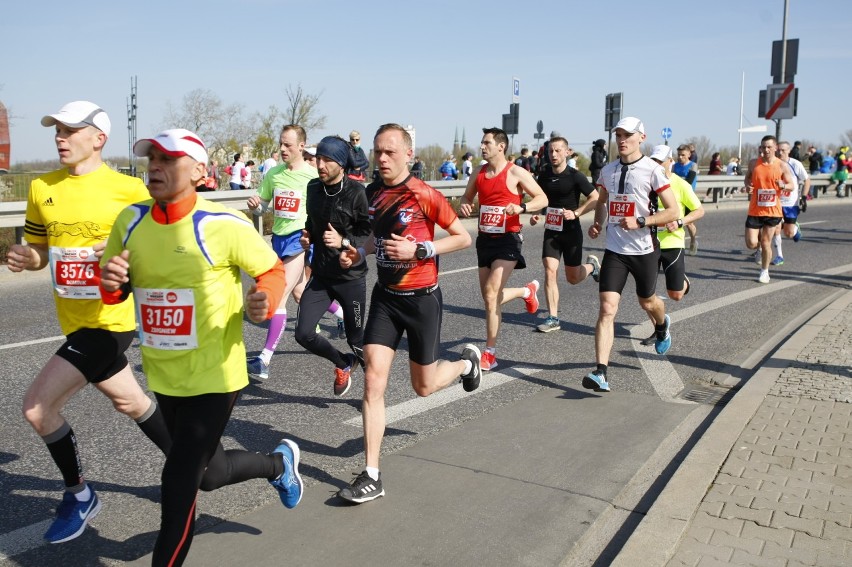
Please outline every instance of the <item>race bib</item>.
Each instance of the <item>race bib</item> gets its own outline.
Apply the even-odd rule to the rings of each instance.
[[[484,233],[501,234],[506,232],[506,215],[504,206],[481,206],[479,218],[479,231]]]
[[[100,293],[98,287],[101,273],[99,263],[95,256],[93,249],[89,247],[77,248],[50,247],[49,254],[51,273],[56,293],[61,297],[68,299],[100,299]]]
[[[298,219],[301,202],[303,197],[301,191],[297,190],[292,190],[280,188],[275,188],[273,196],[274,203],[273,206],[273,213],[275,217],[290,219]]]
[[[636,200],[634,195],[622,194],[616,194],[614,195],[609,195],[608,205],[609,207],[609,223],[619,223],[623,218],[636,216]]]
[[[777,191],[774,189],[757,189],[757,206],[764,207],[775,207],[777,200]]]
[[[137,306],[142,346],[164,350],[190,350],[198,347],[193,289],[163,289],[133,288]]]
[[[545,226],[546,229],[556,231],[562,231],[563,227],[564,217],[562,208],[547,207],[546,211]]]

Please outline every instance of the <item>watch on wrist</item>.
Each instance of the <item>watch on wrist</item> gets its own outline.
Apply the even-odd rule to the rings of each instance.
[[[418,260],[425,260],[428,254],[428,251],[426,247],[423,243],[417,243],[415,253],[415,258]]]
[[[636,218],[639,228],[645,228],[646,224],[646,220],[644,216],[640,216]]]
[[[682,218],[678,218],[680,219],[677,219],[677,224],[678,228],[683,228],[684,224],[684,220]]]
[[[526,203],[521,203],[520,207],[522,213],[526,213],[527,211],[527,207]]]
[[[341,248],[345,250],[349,248],[351,245],[351,241],[347,238],[343,238],[341,244]]]

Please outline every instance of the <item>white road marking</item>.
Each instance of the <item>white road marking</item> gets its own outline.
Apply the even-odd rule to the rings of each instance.
[[[672,325],[672,334],[674,345],[677,338],[677,330],[673,325],[699,315],[767,294],[775,293],[782,290],[803,284],[807,281],[821,282],[821,276],[838,275],[852,270],[852,263],[811,274],[796,274],[797,278],[764,285],[755,282],[756,287],[692,306],[669,314]],[[653,331],[653,326],[649,320],[631,327],[631,344],[645,373],[658,396],[664,400],[674,400],[675,396],[684,388],[684,383],[674,366],[664,357],[655,354],[652,347],[644,347],[639,343]]]
[[[815,221],[803,222],[797,223],[801,226],[820,224],[828,222],[829,221],[823,220],[819,220]]]
[[[45,544],[44,535],[51,524],[53,520],[44,520],[44,521],[23,527],[4,534],[0,534],[0,562],[5,561],[14,556],[30,550]]]
[[[23,342],[0,345],[0,350],[15,348],[56,341],[65,339],[65,336],[62,335],[28,341]]]
[[[530,377],[538,373],[541,369],[522,367],[507,368],[504,372],[495,371],[483,373],[481,379],[479,388],[474,392],[469,393],[465,391],[460,383],[446,388],[427,397],[418,397],[390,407],[386,408],[386,425],[390,424],[454,402],[458,400],[501,385],[524,376]],[[363,422],[360,416],[343,422],[347,425],[361,427]]]

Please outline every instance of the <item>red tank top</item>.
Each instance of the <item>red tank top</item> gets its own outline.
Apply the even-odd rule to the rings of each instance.
[[[482,228],[484,215],[500,215],[496,210],[489,207],[505,208],[510,203],[520,205],[523,196],[509,190],[507,186],[507,177],[509,169],[515,165],[510,162],[497,175],[490,179],[486,177],[487,167],[481,167],[477,177],[476,184],[480,206],[480,232],[498,236],[492,230],[486,231]],[[520,217],[516,215],[505,217],[505,233],[517,233],[521,231]],[[492,216],[488,224],[494,224]],[[498,220],[497,224],[502,225]],[[505,212],[501,213],[505,216]]]

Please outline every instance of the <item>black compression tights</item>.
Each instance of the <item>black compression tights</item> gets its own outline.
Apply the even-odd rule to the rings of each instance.
[[[223,450],[220,440],[240,391],[220,394],[207,394],[189,397],[178,397],[156,394],[157,400],[172,438],[172,446],[167,456],[162,475],[161,502],[161,528],[154,549],[152,566],[180,566],[186,557],[194,535],[195,509],[198,488],[207,491],[253,478],[276,478],[284,470],[280,458],[241,450]]]

